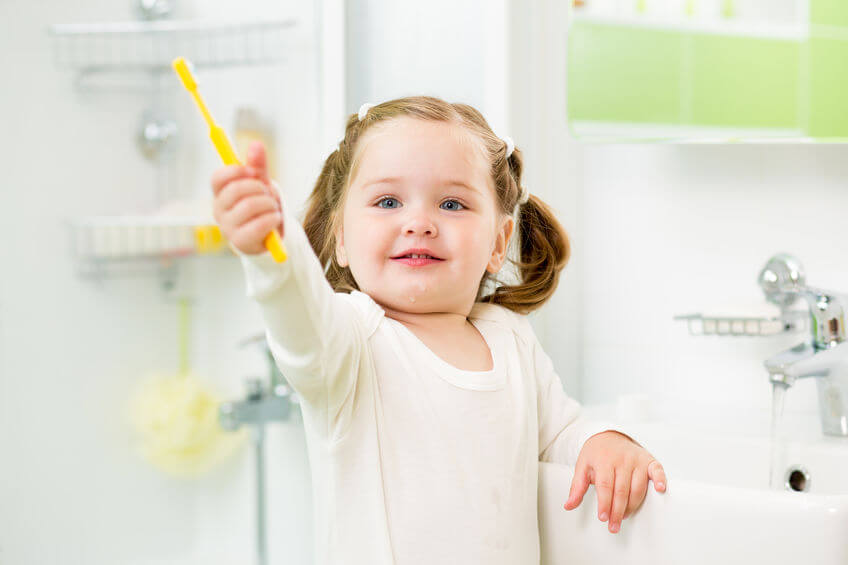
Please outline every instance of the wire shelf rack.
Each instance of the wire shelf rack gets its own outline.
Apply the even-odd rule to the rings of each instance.
[[[203,254],[211,254],[229,250],[218,226],[201,219],[185,217],[110,216],[80,218],[67,223],[71,232],[72,251],[78,259],[87,260],[128,259],[151,257],[175,258]]]
[[[781,317],[767,318],[745,317],[725,317],[705,316],[699,313],[675,316],[675,320],[687,322],[689,333],[694,336],[706,336],[710,335],[727,336],[742,336],[747,337],[768,336],[786,333],[794,333],[807,331],[809,320],[809,315],[806,311],[796,310],[782,312]]]
[[[176,287],[180,265],[201,258],[234,258],[235,256],[217,225],[205,218],[173,216],[94,216],[67,220],[65,224],[77,274],[85,278],[103,281],[108,278],[158,275],[164,290]]]
[[[88,73],[116,70],[170,70],[171,61],[177,56],[184,56],[198,66],[216,67],[257,64],[271,64],[283,61],[297,26],[296,19],[285,20],[235,23],[231,22],[181,21],[173,20],[70,24],[53,24],[47,29],[52,41],[54,61],[58,67]]]

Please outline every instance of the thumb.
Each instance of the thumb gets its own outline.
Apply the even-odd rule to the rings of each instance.
[[[270,181],[267,166],[267,155],[263,144],[259,141],[252,141],[248,148],[246,159],[246,165],[256,170],[259,178],[262,181],[267,185]]]
[[[589,485],[588,470],[587,466],[576,467],[572,481],[568,500],[564,506],[566,510],[572,510],[580,505]]]

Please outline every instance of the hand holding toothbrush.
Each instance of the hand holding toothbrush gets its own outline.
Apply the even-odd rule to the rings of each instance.
[[[247,255],[263,253],[266,249],[265,240],[268,233],[276,229],[282,239],[284,232],[281,200],[279,194],[268,176],[266,155],[264,147],[260,142],[253,142],[248,149],[245,165],[227,165],[219,168],[212,175],[211,183],[214,193],[213,210],[214,218],[225,238],[238,250]]]
[[[213,119],[205,103],[199,93],[196,79],[194,78],[191,63],[183,57],[177,57],[172,62],[172,66],[183,85],[192,97],[208,126],[210,139],[219,155],[225,165],[241,165],[241,164],[224,131]],[[284,246],[281,241],[281,235],[274,230],[266,234],[263,242],[264,246],[271,254],[275,261],[282,263],[287,258]],[[264,168],[264,147],[263,149],[263,170]],[[265,178],[267,184],[267,172]]]

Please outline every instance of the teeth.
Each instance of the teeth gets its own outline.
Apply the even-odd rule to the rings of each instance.
[[[429,255],[423,254],[407,254],[407,255],[395,257],[398,258],[427,258],[437,260],[437,258]]]

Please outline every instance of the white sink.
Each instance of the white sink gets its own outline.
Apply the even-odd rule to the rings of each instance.
[[[573,469],[563,465],[541,463],[539,489],[539,521],[543,565],[569,565],[621,563],[632,565],[708,565],[789,564],[848,565],[848,438],[834,438],[811,432],[819,423],[813,414],[798,415],[809,425],[804,440],[785,440],[777,462],[780,477],[788,466],[798,463],[808,471],[810,479],[807,492],[770,489],[768,480],[771,454],[771,439],[759,429],[749,434],[731,430],[711,430],[674,420],[624,423],[637,440],[663,463],[669,481],[667,493],[659,494],[651,486],[642,507],[632,516],[622,522],[621,532],[612,535],[597,517],[597,501],[592,486],[578,509],[566,512],[563,507],[569,493]],[[615,412],[599,407],[587,409],[590,416],[615,417]]]

